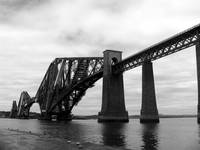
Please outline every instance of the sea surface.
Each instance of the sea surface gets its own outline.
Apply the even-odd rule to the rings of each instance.
[[[0,129],[12,129],[22,131],[30,131],[34,133],[43,134],[60,138],[64,140],[67,138],[75,141],[96,143],[97,144],[108,145],[114,147],[119,147],[138,150],[200,150],[200,125],[197,124],[196,118],[165,118],[161,119],[159,124],[140,124],[138,119],[130,119],[129,123],[97,123],[97,120],[74,120],[70,122],[55,122],[36,120],[1,119],[0,120]]]

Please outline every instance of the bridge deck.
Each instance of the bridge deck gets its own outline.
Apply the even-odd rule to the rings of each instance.
[[[95,82],[103,76],[104,59],[107,58],[99,57],[64,57],[62,58],[56,58],[50,65],[44,77],[34,98],[33,99],[27,98],[28,100],[25,99],[28,107],[34,102],[38,102],[42,111],[46,113],[47,116],[53,112],[59,112],[61,115],[64,114],[70,113],[72,108],[78,103],[80,99],[84,96],[87,89],[93,87]],[[152,61],[163,57],[184,49],[197,44],[200,38],[200,24],[195,26],[171,37],[154,45],[147,48],[142,51],[131,56],[127,58],[112,66],[114,73],[121,73],[143,64],[144,62],[148,61]]]
[[[196,44],[196,43],[199,39],[200,33],[200,24],[199,24],[195,26],[177,34],[160,42],[145,49],[125,59],[121,61],[115,65],[113,67],[114,72],[117,73],[126,71],[138,66],[139,66],[144,63],[142,62],[148,61],[152,61],[158,59],[176,52],[192,46]]]

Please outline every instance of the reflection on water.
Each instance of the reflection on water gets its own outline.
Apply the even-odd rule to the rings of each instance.
[[[72,141],[87,142],[125,148],[136,150],[167,150],[171,149],[182,150],[200,150],[200,125],[198,125],[195,118],[171,118],[167,119],[161,119],[160,124],[140,124],[139,120],[135,119],[130,119],[129,123],[97,123],[97,120],[74,120],[70,122],[50,122],[38,120],[29,120],[7,119],[0,119],[0,129],[17,129],[20,131],[31,131],[31,133],[44,134],[44,133],[50,137],[55,137],[66,142],[66,139],[70,139]],[[37,142],[36,140],[31,143],[36,144]]]
[[[198,135],[199,137],[198,140],[199,138],[198,142],[200,145],[200,124],[198,124]]]
[[[101,130],[103,143],[104,145],[117,146],[124,146],[125,144],[125,135],[124,131],[126,130],[126,123],[106,123],[102,124]]]
[[[143,145],[141,146],[142,148],[142,150],[157,150],[158,148],[158,143],[159,145],[158,141],[159,137],[158,136],[158,124],[143,124],[142,127],[142,137]]]

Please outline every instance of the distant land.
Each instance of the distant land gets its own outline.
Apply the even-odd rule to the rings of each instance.
[[[9,118],[10,112],[11,111],[0,111],[0,118]],[[29,115],[29,119],[38,119],[40,115],[39,113],[34,112],[30,112]]]
[[[181,115],[168,115],[160,114],[159,117],[162,118],[190,118],[197,117],[197,115],[190,115],[192,114],[188,115],[187,114]],[[72,117],[74,118],[72,119],[82,120],[87,119],[85,120],[90,119],[98,119],[98,115],[94,115],[82,116],[76,115]],[[140,117],[140,115],[131,115],[130,114],[129,119],[139,119]]]
[[[170,115],[160,114],[159,117],[162,118],[188,118],[197,117],[197,115],[186,114],[182,115]],[[98,115],[73,115],[73,119],[78,120],[83,120],[94,119],[98,119]],[[0,111],[0,118],[9,118],[10,111]],[[30,112],[29,120],[30,119],[38,119],[40,115],[39,113],[34,112]],[[129,118],[132,119],[139,119],[140,115],[130,115]]]

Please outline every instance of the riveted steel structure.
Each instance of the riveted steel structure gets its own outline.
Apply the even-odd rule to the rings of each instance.
[[[109,85],[105,82],[103,84],[103,90],[108,92],[104,92],[103,101],[105,107],[102,108],[99,118],[102,118],[99,120],[106,120],[102,114],[107,114],[116,105],[112,102],[113,97],[108,95],[115,95],[117,89],[113,90],[114,83],[120,85],[121,90],[117,91],[123,93],[123,87],[121,86],[121,82],[123,85],[123,80],[121,80],[122,73],[138,66],[143,65],[143,93],[141,115],[141,119],[147,120],[157,120],[154,122],[158,122],[158,113],[156,103],[154,84],[153,79],[153,67],[151,62],[155,60],[166,56],[187,48],[196,45],[197,68],[198,80],[198,120],[200,123],[200,53],[200,24],[173,36],[152,46],[145,49],[127,58],[122,60],[112,59],[113,63],[111,65],[107,62],[106,67],[102,57],[90,57],[62,58],[58,58],[53,61],[50,65],[35,96],[30,103],[26,105],[30,107],[33,102],[39,103],[43,117],[46,119],[50,118],[50,116],[55,114],[62,119],[70,115],[72,108],[80,101],[82,97],[85,93],[88,88],[93,87],[95,82],[102,77],[104,78],[104,82],[107,78],[111,77],[111,78],[106,81],[110,83],[110,80],[114,80],[115,77],[120,77],[111,85]],[[111,111],[112,116],[120,116],[117,111]],[[124,107],[123,112],[125,112],[125,107],[123,104],[123,98],[121,98],[122,102],[120,109]],[[105,75],[107,70],[110,76]],[[109,55],[104,55],[104,60],[107,56]],[[145,64],[147,61],[150,65]],[[109,106],[105,104],[109,102]],[[109,69],[103,69],[104,67]],[[148,99],[149,96],[152,99]],[[146,119],[145,116],[149,116]],[[118,117],[116,120],[120,120]],[[148,76],[149,73],[151,77]]]
[[[195,26],[182,32],[171,37],[152,46],[145,49],[121,61],[115,65],[113,67],[113,72],[116,74],[129,70],[138,66],[142,65],[146,62],[150,62],[174,53],[192,46],[196,45],[197,66],[198,78],[198,122],[200,122],[200,93],[200,79],[199,75],[200,69],[200,51],[199,45],[200,39],[200,24],[199,24]],[[150,108],[155,108],[153,109],[149,109],[153,112],[145,111],[141,111],[141,123],[142,121],[148,119],[150,123],[152,121],[159,122],[154,118],[159,118],[154,115],[145,119],[144,116],[149,116],[149,113],[152,114],[157,111],[157,107],[154,107],[157,105],[153,105],[156,103],[149,103],[149,104],[153,104],[148,106]],[[143,99],[142,102],[148,103]],[[148,96],[153,97],[153,94]],[[143,113],[142,112],[148,112],[147,114]],[[154,94],[154,91],[150,93]],[[152,83],[151,81],[148,83]],[[148,87],[148,84],[144,84],[147,85]],[[145,104],[141,105],[144,106]],[[146,73],[149,74],[149,72]],[[153,76],[152,79],[153,81]],[[145,100],[148,101],[147,99]]]
[[[20,118],[24,118],[24,119],[29,117],[29,111],[31,106],[33,102],[29,94],[27,93],[29,92],[23,91],[20,96],[19,103],[18,101],[17,113],[17,117]]]
[[[113,66],[113,69],[115,73],[123,72],[131,69],[141,65],[146,61],[152,61],[161,58],[179,51],[195,45],[198,43],[200,34],[200,24],[173,36],[165,40],[158,43],[143,50],[138,53],[131,56],[125,59]]]
[[[95,82],[102,77],[103,71],[102,73],[103,65],[103,57],[79,57],[77,58],[58,58],[53,61],[50,65],[40,86],[35,97],[36,102],[38,102],[40,106],[43,119],[50,119],[51,115],[57,115],[59,119],[70,119],[70,114],[72,109],[80,100],[84,96],[87,89],[93,87]]]

